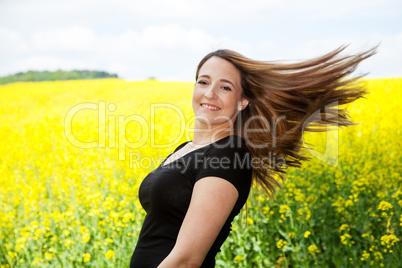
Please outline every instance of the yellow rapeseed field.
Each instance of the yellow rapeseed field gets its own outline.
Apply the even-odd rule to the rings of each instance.
[[[194,119],[191,106],[193,83],[147,81],[129,82],[118,79],[101,80],[25,83],[16,83],[0,87],[0,267],[127,267],[145,214],[138,201],[138,189],[142,179],[182,142],[190,140]],[[286,182],[274,201],[258,191],[253,191],[246,208],[233,224],[233,230],[218,256],[217,267],[398,267],[402,261],[402,123],[400,119],[402,103],[402,79],[377,79],[363,81],[371,91],[366,99],[361,99],[348,106],[352,120],[361,124],[325,133],[304,134],[304,142],[315,145],[315,151],[307,149],[306,154],[313,158],[300,169],[289,169]]]

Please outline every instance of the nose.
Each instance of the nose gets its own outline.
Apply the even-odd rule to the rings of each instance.
[[[216,96],[215,89],[214,85],[210,85],[206,91],[205,90],[204,96],[208,99],[214,99]]]

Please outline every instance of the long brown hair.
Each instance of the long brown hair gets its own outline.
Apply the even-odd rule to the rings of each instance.
[[[360,62],[376,53],[376,47],[358,54],[343,56],[338,55],[347,47],[342,46],[327,54],[310,60],[294,63],[281,63],[269,61],[259,61],[250,59],[234,51],[225,49],[212,52],[205,56],[198,65],[196,75],[197,81],[200,69],[207,60],[215,56],[229,61],[239,70],[241,75],[242,97],[246,98],[249,102],[246,108],[239,113],[234,125],[235,134],[245,139],[253,159],[263,159],[258,168],[253,168],[253,181],[263,187],[271,197],[275,192],[275,186],[281,187],[280,182],[273,176],[278,175],[283,181],[286,167],[301,167],[301,161],[311,160],[310,158],[302,155],[300,151],[303,146],[301,140],[303,131],[319,132],[328,130],[327,126],[346,126],[356,124],[348,119],[349,116],[344,108],[339,106],[355,101],[369,92],[356,81],[364,75],[348,77],[356,68]],[[246,128],[265,130],[259,133],[255,131],[247,132]],[[316,118],[317,113],[320,118]]]

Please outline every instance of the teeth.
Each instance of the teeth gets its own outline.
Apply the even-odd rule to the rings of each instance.
[[[208,105],[206,104],[202,104],[202,106],[208,108],[208,109],[219,110],[220,108],[213,106]]]

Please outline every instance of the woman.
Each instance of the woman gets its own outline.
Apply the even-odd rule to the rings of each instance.
[[[357,78],[347,79],[347,75],[353,72],[359,63],[375,53],[375,48],[356,55],[339,57],[343,47],[319,58],[298,63],[284,64],[251,60],[233,51],[220,49],[205,56],[198,65],[192,103],[194,113],[196,117],[193,140],[182,144],[162,162],[160,166],[146,177],[142,183],[139,192],[141,204],[147,212],[136,248],[131,259],[131,267],[215,267],[215,257],[230,231],[231,223],[246,202],[252,182],[259,184],[271,195],[275,193],[275,186],[281,187],[273,175],[277,174],[283,179],[284,169],[288,166],[300,167],[301,161],[309,159],[299,154],[303,131],[326,131],[319,126],[332,125],[346,126],[354,124],[347,119],[346,111],[338,107],[327,108],[352,102],[367,93],[365,89],[355,84]],[[308,122],[318,110],[322,119],[313,122]]]

